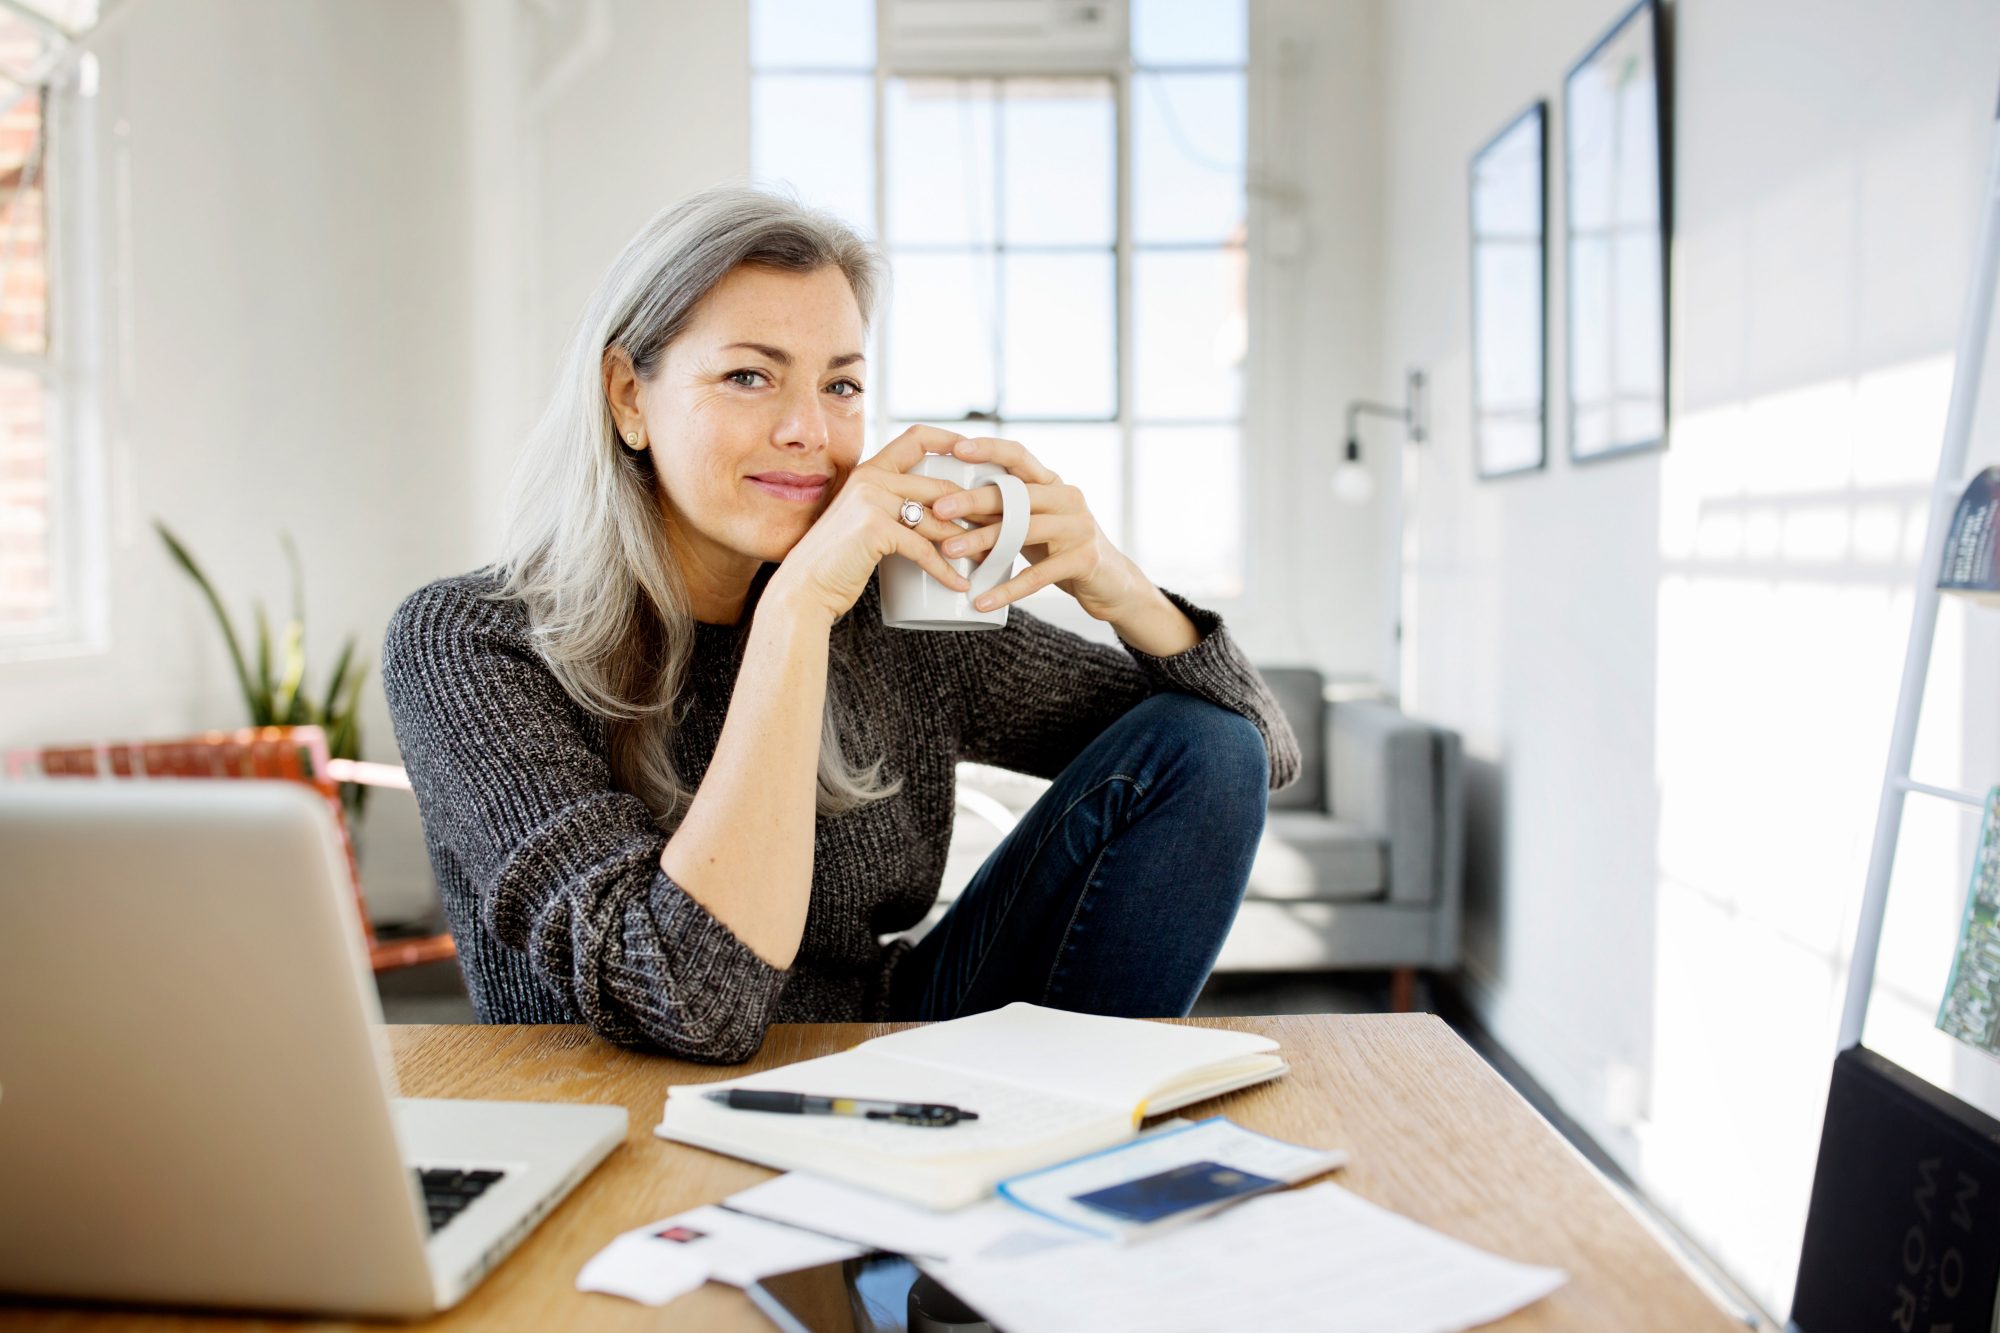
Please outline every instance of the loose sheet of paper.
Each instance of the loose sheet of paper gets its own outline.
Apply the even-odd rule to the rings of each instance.
[[[1286,1183],[1297,1183],[1341,1166],[1348,1160],[1347,1152],[1305,1148],[1244,1129],[1219,1115],[1175,1131],[1150,1134],[1134,1142],[1000,1182],[999,1197],[1027,1212],[1102,1237],[1122,1238],[1162,1228],[1129,1225],[1101,1211],[1074,1202],[1075,1196],[1195,1163],[1207,1161]]]
[[[610,1294],[651,1306],[663,1305],[705,1284],[709,1275],[706,1267],[681,1248],[653,1238],[641,1231],[621,1235],[591,1258],[579,1272],[575,1283],[578,1291]]]
[[[767,1276],[854,1258],[866,1252],[864,1246],[708,1205],[623,1233],[584,1265],[577,1278],[577,1289],[621,1296],[650,1305],[663,1304],[711,1279],[742,1287]]]
[[[1198,1333],[1219,1328],[1287,1328],[1352,1333],[1455,1333],[1508,1315],[1557,1289],[1567,1278],[1558,1270],[1516,1263],[1468,1246],[1366,1201],[1329,1182],[1250,1200],[1220,1214],[1136,1245],[1087,1244],[1053,1249],[1019,1259],[921,1265],[955,1294],[1009,1333],[1131,1330],[1135,1333]]]
[[[875,1248],[916,1258],[961,1260],[994,1255],[1017,1255],[1054,1245],[1090,1242],[1088,1237],[993,1199],[949,1212],[939,1212],[846,1184],[794,1171],[729,1197],[730,1209],[845,1238]]]

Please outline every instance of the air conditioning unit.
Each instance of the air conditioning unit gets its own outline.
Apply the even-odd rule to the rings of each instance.
[[[878,0],[880,57],[885,69],[898,74],[956,73],[973,74],[1101,72],[1118,68],[1128,57],[1128,12],[1126,0]]]

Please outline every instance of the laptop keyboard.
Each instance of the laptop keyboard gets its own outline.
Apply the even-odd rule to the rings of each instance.
[[[420,1181],[432,1234],[441,1230],[473,1201],[489,1189],[503,1177],[503,1171],[488,1169],[464,1170],[448,1168],[419,1168],[416,1173]]]

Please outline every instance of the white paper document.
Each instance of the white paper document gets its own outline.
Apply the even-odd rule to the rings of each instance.
[[[639,1231],[621,1235],[591,1258],[580,1271],[575,1284],[579,1291],[610,1294],[651,1306],[663,1305],[705,1284],[709,1276],[705,1266],[678,1247],[671,1248]]]
[[[1567,1279],[1562,1271],[1517,1263],[1468,1246],[1327,1184],[1255,1198],[1213,1217],[1140,1244],[1121,1246],[1093,1243],[1053,1249],[1022,1258],[921,1265],[950,1290],[1008,1333],[1131,1330],[1135,1333],[1200,1333],[1219,1328],[1278,1328],[1336,1333],[1455,1333],[1505,1316],[1551,1293]]]
[[[832,1263],[864,1254],[866,1247],[711,1205],[700,1207],[619,1235],[579,1270],[577,1289],[606,1293],[652,1305],[664,1304],[712,1279],[741,1287],[773,1274]]]
[[[1001,1182],[998,1187],[1000,1198],[1029,1213],[1098,1237],[1121,1239],[1151,1236],[1174,1225],[1183,1225],[1218,1209],[1197,1207],[1164,1223],[1134,1225],[1076,1202],[1076,1196],[1196,1163],[1209,1162],[1286,1184],[1298,1183],[1346,1164],[1346,1151],[1310,1149],[1262,1135],[1216,1116],[1173,1131],[1151,1134],[1135,1141]]]
[[[918,1259],[948,1260],[1016,1256],[1060,1244],[1090,1243],[1090,1238],[994,1199],[949,1212],[940,1212],[847,1184],[794,1171],[729,1197],[729,1208],[795,1226],[839,1236],[864,1245]]]

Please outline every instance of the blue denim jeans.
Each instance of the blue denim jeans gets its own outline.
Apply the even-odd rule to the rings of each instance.
[[[1119,718],[1070,763],[983,864],[945,916],[894,968],[890,996],[892,1017],[901,1020],[947,1019],[1023,1000],[1067,1010],[1131,1017],[1185,1016],[1209,974],[1242,899],[1267,812],[1268,761],[1262,737],[1248,719],[1195,696],[1169,692],[1148,697]]]

